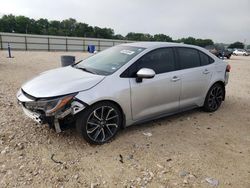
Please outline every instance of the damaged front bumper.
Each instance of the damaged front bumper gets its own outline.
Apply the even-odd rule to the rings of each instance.
[[[30,111],[24,107],[22,105],[22,108],[26,116],[27,116],[36,122],[40,124],[44,124],[44,118],[42,118],[42,115],[38,113]]]
[[[24,112],[27,116],[36,122],[40,124],[46,124],[46,123],[50,125],[50,127],[54,127],[57,133],[61,132],[61,124],[62,124],[67,121],[67,122],[73,120],[75,115],[81,111],[86,107],[86,106],[87,105],[73,97],[76,95],[72,95],[60,97],[51,99],[38,99],[28,94],[21,90],[19,90],[17,94],[18,103],[21,105]],[[69,100],[63,100],[70,97],[69,96],[71,96]],[[52,103],[55,106],[51,106]],[[49,105],[49,110],[48,108]]]

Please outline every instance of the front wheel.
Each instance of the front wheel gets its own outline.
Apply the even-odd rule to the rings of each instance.
[[[115,136],[122,124],[122,114],[119,108],[114,104],[110,102],[100,102],[89,107],[80,114],[79,115],[76,121],[76,126],[77,130],[86,141],[92,144],[103,144],[107,142]]]
[[[217,83],[218,84],[214,84],[209,90],[206,97],[203,108],[205,112],[206,111],[209,112],[213,112],[217,110],[220,107],[225,95],[225,89],[222,85]]]

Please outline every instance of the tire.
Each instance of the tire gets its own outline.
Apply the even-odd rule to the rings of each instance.
[[[224,99],[225,94],[225,90],[224,86],[221,85],[223,84],[216,83],[210,88],[208,92],[204,103],[203,110],[207,112],[213,112],[217,110],[221,105],[221,104]]]
[[[98,145],[103,144],[111,140],[115,136],[122,125],[122,113],[118,107],[117,106],[111,102],[105,102],[100,102],[93,105],[84,110],[83,112],[79,114],[76,120],[76,127],[77,131],[85,140],[91,144],[96,144]]]

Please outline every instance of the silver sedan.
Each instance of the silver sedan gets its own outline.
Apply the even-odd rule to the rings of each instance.
[[[47,123],[59,133],[62,129],[63,125],[68,124],[75,124],[77,130],[89,143],[96,144],[102,144],[110,140],[115,136],[119,129],[136,123],[140,123],[194,108],[201,107],[206,111],[211,112],[216,111],[220,106],[225,97],[225,87],[227,83],[230,70],[230,66],[225,62],[219,59],[206,50],[200,47],[175,43],[149,42],[141,42],[137,43],[123,44],[108,49],[94,55],[74,65],[50,70],[39,75],[23,85],[17,94],[17,98],[23,109],[25,114],[37,122],[42,123]]]

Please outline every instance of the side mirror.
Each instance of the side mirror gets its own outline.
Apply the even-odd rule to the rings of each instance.
[[[137,82],[142,82],[142,80],[143,78],[148,79],[149,79],[154,77],[156,73],[155,72],[153,69],[145,68],[141,68],[137,73],[136,83]]]

